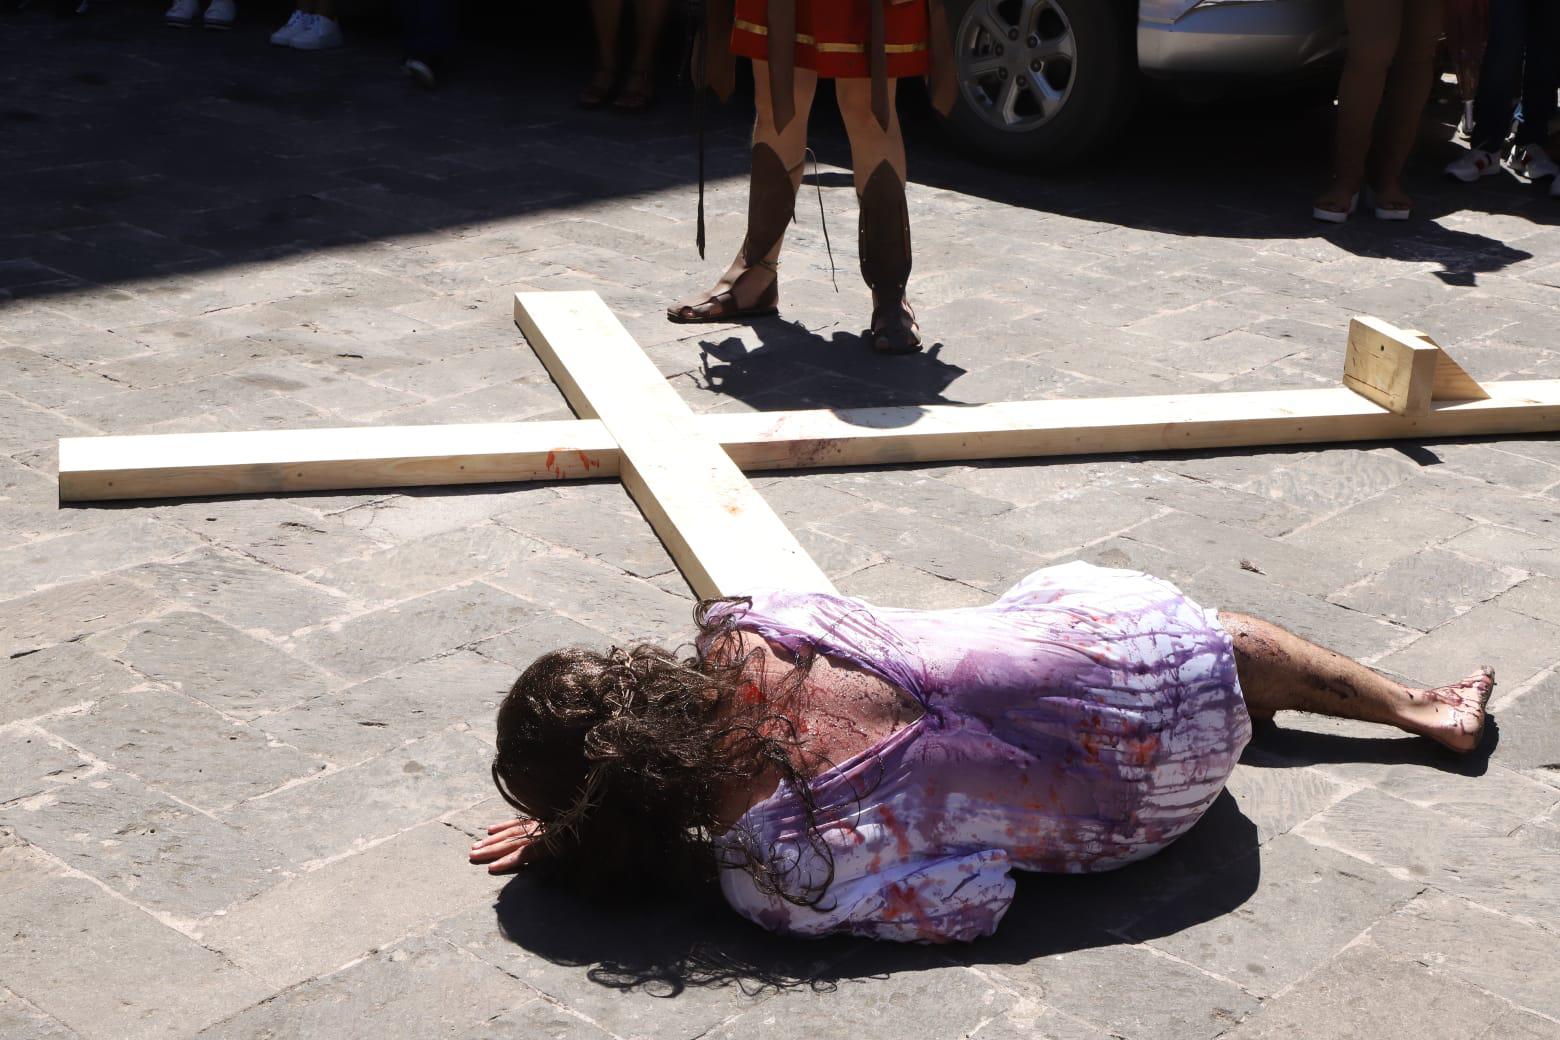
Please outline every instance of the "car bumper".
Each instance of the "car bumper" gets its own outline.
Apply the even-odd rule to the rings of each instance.
[[[1146,73],[1165,76],[1230,75],[1271,75],[1298,72],[1339,52],[1345,44],[1345,28],[1340,0],[1235,0],[1228,2],[1177,0],[1142,0],[1137,36],[1139,65]]]

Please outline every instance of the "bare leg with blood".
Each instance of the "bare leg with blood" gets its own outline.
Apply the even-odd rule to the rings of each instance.
[[[1234,643],[1238,674],[1251,716],[1270,720],[1278,710],[1292,710],[1390,725],[1432,739],[1457,752],[1469,752],[1477,746],[1483,731],[1487,702],[1494,685],[1493,671],[1485,667],[1458,682],[1439,687],[1419,688],[1400,684],[1351,659],[1307,641],[1271,623],[1240,614],[1221,612],[1219,619]]]

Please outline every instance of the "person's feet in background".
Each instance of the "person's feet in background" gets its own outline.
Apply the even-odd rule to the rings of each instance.
[[[612,96],[616,80],[616,71],[611,68],[598,68],[587,86],[581,90],[577,98],[578,103],[582,108],[591,109],[599,108]]]
[[[203,20],[200,0],[174,0],[173,4],[166,10],[164,17],[165,24],[181,28],[191,28],[197,19],[201,19],[205,28],[216,30],[224,30],[231,29],[236,19],[236,0],[213,0],[205,10]]]
[[[286,23],[273,33],[270,37],[270,41],[273,45],[288,46],[293,35],[302,28],[307,17],[303,11],[295,9],[290,15]]]
[[[190,28],[200,13],[199,0],[175,0],[164,14],[164,24],[179,28]]]
[[[294,33],[288,45],[295,50],[333,50],[343,44],[342,29],[334,16],[335,5],[327,0],[321,0],[314,5],[315,10],[308,14],[302,28]]]
[[[1313,205],[1313,217],[1318,220],[1330,223],[1344,223],[1357,209],[1360,190],[1358,183],[1347,184],[1336,180],[1331,188],[1319,195]]]
[[[402,73],[424,88],[432,89],[437,86],[438,80],[435,70],[428,62],[417,58],[406,58],[402,65]]]
[[[1340,224],[1355,210],[1362,185],[1371,184],[1375,215],[1382,220],[1407,220],[1413,206],[1402,185],[1403,172],[1416,138],[1433,78],[1436,50],[1443,26],[1444,0],[1344,0],[1343,6],[1349,33],[1349,49],[1339,85],[1331,187],[1313,202],[1313,218]]]
[[[1507,168],[1519,176],[1531,182],[1554,176],[1560,172],[1560,168],[1540,144],[1533,143],[1514,148],[1507,162]]]
[[[1501,170],[1499,158],[1495,153],[1480,147],[1470,147],[1468,151],[1447,165],[1445,169],[1446,174],[1465,183],[1473,183],[1481,178],[1499,174]]]
[[[306,50],[322,50],[338,48],[344,44],[343,34],[337,21],[328,15],[321,13],[309,14],[303,27],[294,34],[288,45],[295,49]]]
[[[232,28],[236,18],[236,0],[211,0],[204,14],[203,23],[204,28],[212,30],[228,30]]]
[[[401,67],[404,76],[423,87],[431,89],[448,76],[453,64],[458,35],[456,0],[398,0],[398,12],[402,27],[405,58]]]
[[[1414,202],[1399,178],[1379,180],[1372,185],[1370,192],[1370,203],[1378,220],[1403,221],[1410,219]]]
[[[1500,158],[1510,138],[1511,152],[1504,165],[1531,183],[1556,174],[1558,168],[1546,151],[1550,122],[1557,112],[1556,92],[1560,85],[1560,4],[1552,0],[1490,0],[1488,37],[1480,70],[1469,151],[1446,166],[1446,174],[1467,183],[1500,173]],[[1514,114],[1513,98],[1521,94]]]
[[[340,26],[333,16],[334,6],[331,0],[302,0],[284,25],[271,35],[270,40],[272,44],[303,50],[320,50],[340,47],[344,41]]]
[[[634,39],[629,71],[612,105],[621,111],[638,112],[648,109],[654,102],[654,75],[656,51],[668,8],[668,0],[633,0]],[[626,0],[592,0],[591,7],[598,48],[597,69],[591,81],[578,96],[579,105],[586,108],[596,108],[606,103],[616,87],[620,62],[619,47],[621,23]]]
[[[654,101],[654,74],[652,69],[641,69],[637,68],[629,72],[622,89],[613,103],[614,109],[627,112],[641,112],[649,109]]]

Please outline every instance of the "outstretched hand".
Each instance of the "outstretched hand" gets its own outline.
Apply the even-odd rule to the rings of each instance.
[[[539,841],[541,827],[536,821],[527,819],[515,819],[487,827],[488,836],[472,845],[468,856],[472,864],[486,864],[488,873],[495,875],[514,873],[538,858],[541,848]]]

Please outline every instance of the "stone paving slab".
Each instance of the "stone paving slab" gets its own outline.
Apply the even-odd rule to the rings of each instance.
[[[86,878],[61,876],[47,879],[12,894],[0,894],[0,914],[8,939],[0,956],[8,988],[87,1038],[189,1036],[206,1025],[267,997],[271,987],[131,905],[107,894]]]
[[[235,719],[246,721],[285,707],[339,685],[340,681],[292,654],[208,616],[191,611],[178,611],[91,637],[88,644],[152,682],[163,683]]]
[[[8,1036],[23,1036],[40,1040],[78,1040],[79,1036],[57,1020],[45,1014],[13,994],[0,993],[0,1029]]]
[[[524,989],[510,976],[438,939],[412,937],[376,952],[346,968],[289,990],[196,1034],[204,1040],[280,1040],[284,1037],[314,1035],[369,1040],[382,1035],[387,1026],[414,1036],[447,1036],[496,1014],[524,997]]]
[[[807,991],[780,995],[728,1021],[710,1035],[725,1040],[754,1036],[799,1038],[815,1036],[822,1028],[839,1035],[887,1040],[908,1035],[964,1036],[977,1033],[982,1025],[1006,1013],[1020,998],[977,972],[949,970],[929,980],[906,973],[892,975],[885,981],[849,980],[819,992]]]
[[[1269,997],[1288,988],[1323,965],[1374,922],[1419,892],[1415,885],[1393,879],[1341,853],[1318,847],[1297,836],[1284,836],[1264,845],[1263,874],[1251,898],[1233,913],[1202,922],[1183,905],[1173,905],[1132,927],[1135,933],[1162,936],[1149,942],[1150,946],[1230,980],[1257,997]],[[1185,901],[1194,905],[1205,900],[1194,890]],[[1206,882],[1211,886],[1228,883],[1217,873]]]
[[[447,872],[451,829],[439,823],[428,823],[383,842],[373,857],[354,856],[289,880],[203,925],[199,937],[203,945],[227,955],[236,963],[281,989],[325,975],[485,897],[491,884],[477,871],[454,879]],[[437,899],[405,900],[406,891],[439,895]]]
[[[587,44],[571,4],[521,34],[502,10],[467,40],[467,75],[430,94],[406,86],[389,29],[354,10],[347,48],[327,57],[268,46],[271,11],[250,3],[233,33],[171,33],[149,0],[59,22],[36,10],[1,18],[0,409],[0,1035],[43,1038],[544,1037],[565,1040],[843,1034],[961,1038],[1559,1038],[1560,857],[1560,438],[1538,437],[755,474],[754,482],[843,591],[879,603],[930,609],[983,604],[1035,566],[1074,559],[1161,574],[1207,605],[1254,612],[1408,679],[1449,680],[1487,661],[1499,669],[1491,741],[1469,760],[1362,723],[1285,716],[1263,727],[1209,815],[1162,855],[1101,877],[1028,877],[996,938],[957,950],[780,941],[748,926],[707,896],[646,910],[596,909],[527,879],[501,882],[464,865],[466,843],[509,812],[488,779],[495,705],[518,670],[552,646],[687,640],[693,597],[619,484],[488,486],[58,508],[55,439],[90,434],[569,418],[571,413],[511,323],[512,290],[596,290],[692,409],[714,412],[1336,386],[1348,317],[1360,310],[1431,332],[1478,378],[1560,378],[1560,209],[1506,175],[1468,188],[1437,178],[1457,102],[1438,93],[1412,174],[1416,220],[1316,228],[1306,212],[1328,126],[1326,109],[1156,100],[1129,135],[1155,165],[1110,163],[1054,178],[992,167],[945,139],[919,103],[906,99],[917,257],[911,292],[933,350],[889,362],[864,350],[848,147],[825,97],[813,122],[818,153],[786,252],[783,316],[742,326],[672,326],[662,307],[712,276],[740,241],[748,119],[740,102],[709,114],[709,260],[693,252],[692,115],[674,87],[647,117],[576,112],[571,101]],[[829,221],[839,292],[826,254],[813,183]]]
[[[1507,1005],[1487,993],[1458,985],[1453,979],[1410,960],[1393,957],[1390,951],[1367,940],[1350,948],[1323,969],[1275,1001],[1271,1008],[1228,1033],[1231,1040],[1252,1040],[1307,1035],[1317,1022],[1339,1037],[1413,1038],[1426,1036],[1477,1037],[1504,1035],[1504,1019],[1514,1014]]]

